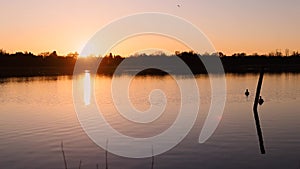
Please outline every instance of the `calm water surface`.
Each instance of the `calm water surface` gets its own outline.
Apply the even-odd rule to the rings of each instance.
[[[259,109],[260,117],[267,154],[261,155],[259,149],[252,109],[258,75],[247,74],[249,75],[226,75],[227,87],[227,97],[225,109],[221,122],[212,137],[203,144],[198,144],[198,138],[210,105],[210,87],[209,78],[203,75],[196,78],[199,88],[200,96],[200,108],[196,122],[193,128],[185,139],[173,149],[161,155],[155,157],[154,168],[163,169],[186,168],[184,169],[215,168],[300,168],[300,111],[299,107],[300,89],[300,74],[287,74],[265,75],[261,94],[266,101]],[[96,168],[97,163],[101,169],[105,167],[105,151],[92,142],[83,130],[78,122],[72,99],[72,77],[59,77],[11,78],[0,80],[0,168],[20,169],[25,168],[63,169],[64,165],[60,145],[63,140],[68,168],[78,168],[79,161],[82,161],[82,168]],[[169,127],[176,118],[181,100],[178,87],[173,79],[169,76],[155,77],[137,77],[132,81],[129,91],[132,104],[139,110],[144,111],[148,109],[150,104],[148,100],[149,94],[153,89],[160,89],[165,92],[167,100],[167,106],[164,113],[160,118],[148,125],[136,124],[125,119],[118,114],[112,99],[110,90],[111,78],[104,76],[96,76],[95,91],[97,103],[106,119],[113,127],[122,133],[133,137],[149,137],[160,133]],[[110,169],[151,168],[151,158],[137,159],[131,159],[118,156],[108,153],[108,164]],[[85,86],[89,81],[90,75],[84,74],[77,78],[82,79],[83,90],[88,90]],[[81,100],[88,104],[91,95],[87,92]],[[251,94],[249,98],[244,97],[244,91],[248,87]],[[121,105],[123,100],[116,100],[116,105]],[[181,77],[185,81],[191,80],[190,77]],[[196,99],[191,98],[187,101],[196,103]],[[153,104],[164,104],[159,99]],[[131,78],[125,75],[117,78]]]

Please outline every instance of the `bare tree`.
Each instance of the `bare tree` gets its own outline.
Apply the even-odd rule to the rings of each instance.
[[[290,52],[290,50],[289,49],[285,49],[285,56],[289,56]]]

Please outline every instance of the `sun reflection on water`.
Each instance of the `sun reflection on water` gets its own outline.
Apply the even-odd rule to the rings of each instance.
[[[90,72],[86,71],[85,70],[85,75],[83,81],[84,79],[84,87],[83,85],[84,89],[84,102],[86,106],[89,105],[90,105],[91,91],[91,81]]]

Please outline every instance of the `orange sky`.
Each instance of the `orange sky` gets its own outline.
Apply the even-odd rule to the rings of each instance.
[[[171,55],[169,54],[174,54],[174,48],[178,51],[190,51],[191,49],[185,45],[178,41],[164,36],[151,34],[136,36],[135,36],[122,41],[112,48],[110,52],[115,53],[123,53],[127,56],[129,55],[133,55],[136,53],[145,53],[149,54],[153,53],[157,50],[163,51],[165,53]]]
[[[107,0],[93,0],[89,1],[71,0],[60,1],[56,0],[28,0],[24,1],[13,0],[9,1],[1,2],[0,19],[1,19],[0,38],[0,47],[8,52],[25,51],[31,51],[36,54],[42,52],[55,50],[60,54],[64,55],[70,52],[80,51],[88,40],[99,30],[105,25],[121,17],[141,12],[160,12],[167,13],[181,17],[195,25],[206,34],[217,50],[229,54],[236,52],[245,52],[251,54],[255,52],[262,53],[266,53],[280,49],[300,50],[300,13],[299,11],[300,1],[296,0],[281,0],[263,1],[255,0],[251,1],[243,0],[168,0],[161,1],[157,0],[148,1],[142,0],[129,0],[125,1]],[[163,48],[171,52],[177,50],[185,50],[184,46],[171,39],[161,38],[146,36],[144,40],[148,42],[141,46],[134,38],[125,42],[115,49],[116,54],[127,55],[142,48]],[[156,39],[160,39],[160,42],[167,42],[167,46],[162,43],[155,42]]]

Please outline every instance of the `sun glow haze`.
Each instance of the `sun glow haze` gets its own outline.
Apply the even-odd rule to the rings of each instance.
[[[231,54],[237,52],[245,52],[251,54],[255,52],[264,54],[270,52],[280,49],[300,50],[299,46],[300,42],[300,35],[299,31],[300,27],[299,12],[300,1],[288,0],[290,1],[277,0],[269,1],[223,0],[215,0],[211,1],[201,0],[183,0],[179,2],[171,0],[160,1],[156,0],[150,1],[139,1],[129,0],[125,2],[117,0],[102,0],[82,1],[78,0],[70,1],[54,1],[50,0],[38,1],[31,0],[25,1],[13,1],[5,1],[1,3],[0,17],[1,21],[0,42],[0,48],[10,53],[21,51],[29,51],[35,54],[48,51],[50,52],[55,51],[60,55],[66,55],[71,52],[80,52],[87,41],[99,30],[106,25],[115,20],[122,17],[138,13],[147,12],[160,12],[178,16],[187,20],[199,28],[211,40],[217,51],[221,51],[227,54]],[[131,48],[125,46],[114,48],[117,54],[126,56],[133,51]],[[165,45],[169,50],[172,51],[186,49],[174,43]],[[132,44],[143,47],[137,39],[137,42]],[[150,47],[154,46],[149,41]]]
[[[172,38],[167,37],[165,36],[153,34],[145,34],[147,35],[142,35],[134,36],[123,41],[114,46],[110,51],[111,53],[115,54],[119,54],[125,57],[132,55],[136,53],[142,53],[151,54],[155,53],[155,50],[159,50],[164,52],[169,55],[174,54],[176,49],[176,51],[187,51],[192,50],[186,46],[182,43]]]

